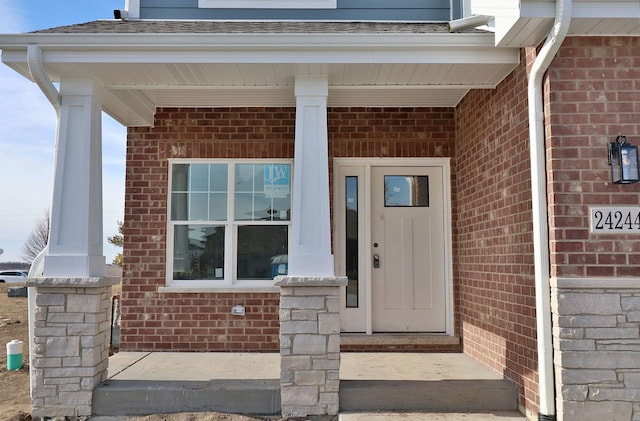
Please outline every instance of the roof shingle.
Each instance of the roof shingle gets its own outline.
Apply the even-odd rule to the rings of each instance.
[[[369,34],[392,33],[406,34],[429,33],[448,33],[447,25],[442,23],[351,22],[321,22],[277,21],[209,21],[133,20],[129,21],[115,20],[99,20],[90,22],[39,30],[31,33],[44,34],[107,34],[162,33],[173,34],[184,33],[251,34],[285,34],[289,33],[308,34],[328,34],[332,33],[345,34]]]

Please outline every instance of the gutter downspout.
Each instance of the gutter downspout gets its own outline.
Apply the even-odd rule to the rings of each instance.
[[[43,60],[41,48],[34,44],[29,44],[27,48],[27,61],[30,74],[35,83],[36,83],[54,108],[56,115],[57,124],[60,125],[61,109],[61,97],[59,92],[53,83],[46,74],[43,67]],[[32,361],[34,353],[33,348],[35,345],[32,340],[35,336],[35,313],[37,288],[29,286],[28,289],[28,321],[29,343],[30,395],[33,388],[33,365]],[[48,253],[48,244],[33,261],[27,278],[43,276],[44,258]]]
[[[556,421],[554,368],[553,358],[550,277],[550,267],[548,229],[548,214],[545,142],[542,81],[545,74],[566,36],[571,22],[572,0],[556,0],[556,13],[554,25],[533,64],[528,84],[530,152],[531,162],[532,201],[535,281],[536,298],[539,389],[540,409],[538,421]]]
[[[492,16],[482,15],[474,15],[466,17],[459,19],[450,21],[448,24],[448,28],[449,32],[455,32],[473,28],[489,24],[494,18]]]
[[[32,78],[52,105],[56,112],[58,117],[60,116],[61,107],[60,102],[60,93],[46,74],[43,67],[43,61],[42,52],[39,46],[34,44],[29,44],[27,48],[27,55],[28,67]]]

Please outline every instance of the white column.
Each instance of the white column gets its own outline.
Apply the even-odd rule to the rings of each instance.
[[[292,200],[292,226],[291,243],[289,247],[289,276],[334,276],[333,257],[331,253],[331,245],[328,158],[327,109],[328,83],[327,75],[320,76],[298,76],[295,81],[296,113],[294,172]]]
[[[80,278],[105,275],[105,258],[103,254],[102,201],[102,160],[101,129],[102,87],[89,77],[80,77],[63,77],[60,84],[61,102],[61,111],[58,126],[54,167],[54,179],[48,252],[45,257],[44,277]]]

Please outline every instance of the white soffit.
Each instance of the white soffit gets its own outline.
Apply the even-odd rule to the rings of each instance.
[[[295,100],[292,91],[295,76],[303,74],[325,74],[329,76],[330,92],[328,100],[330,106],[456,106],[470,89],[492,89],[519,64],[519,50],[514,48],[495,48],[492,34],[477,34],[397,35],[388,34],[374,36],[348,35],[335,37],[330,35],[284,37],[277,35],[269,42],[270,35],[254,36],[205,36],[198,34],[147,37],[145,33],[126,36],[96,35],[72,36],[67,34],[0,36],[3,62],[29,78],[25,47],[33,42],[42,48],[45,72],[54,82],[64,75],[90,75],[102,83],[108,93],[104,107],[107,112],[123,124],[133,126],[152,125],[154,107],[263,106],[294,106]]]
[[[495,16],[496,46],[505,47],[521,47],[538,45],[548,35],[555,17],[556,0],[503,0],[499,2],[492,0],[472,0],[472,13]],[[640,0],[607,0],[597,1],[573,0],[572,21],[569,32],[569,36],[640,36]]]

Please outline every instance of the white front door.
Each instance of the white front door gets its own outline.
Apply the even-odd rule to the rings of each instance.
[[[445,328],[445,274],[442,192],[442,167],[374,167],[371,171],[372,181],[371,202],[371,233],[373,266],[372,273],[372,298],[373,332],[443,332]]]
[[[342,331],[347,332],[427,332],[452,333],[451,264],[451,239],[449,207],[448,160],[424,159],[392,159],[367,162],[344,159],[335,161],[334,230],[336,265],[339,275],[346,275],[350,280],[342,295]]]

